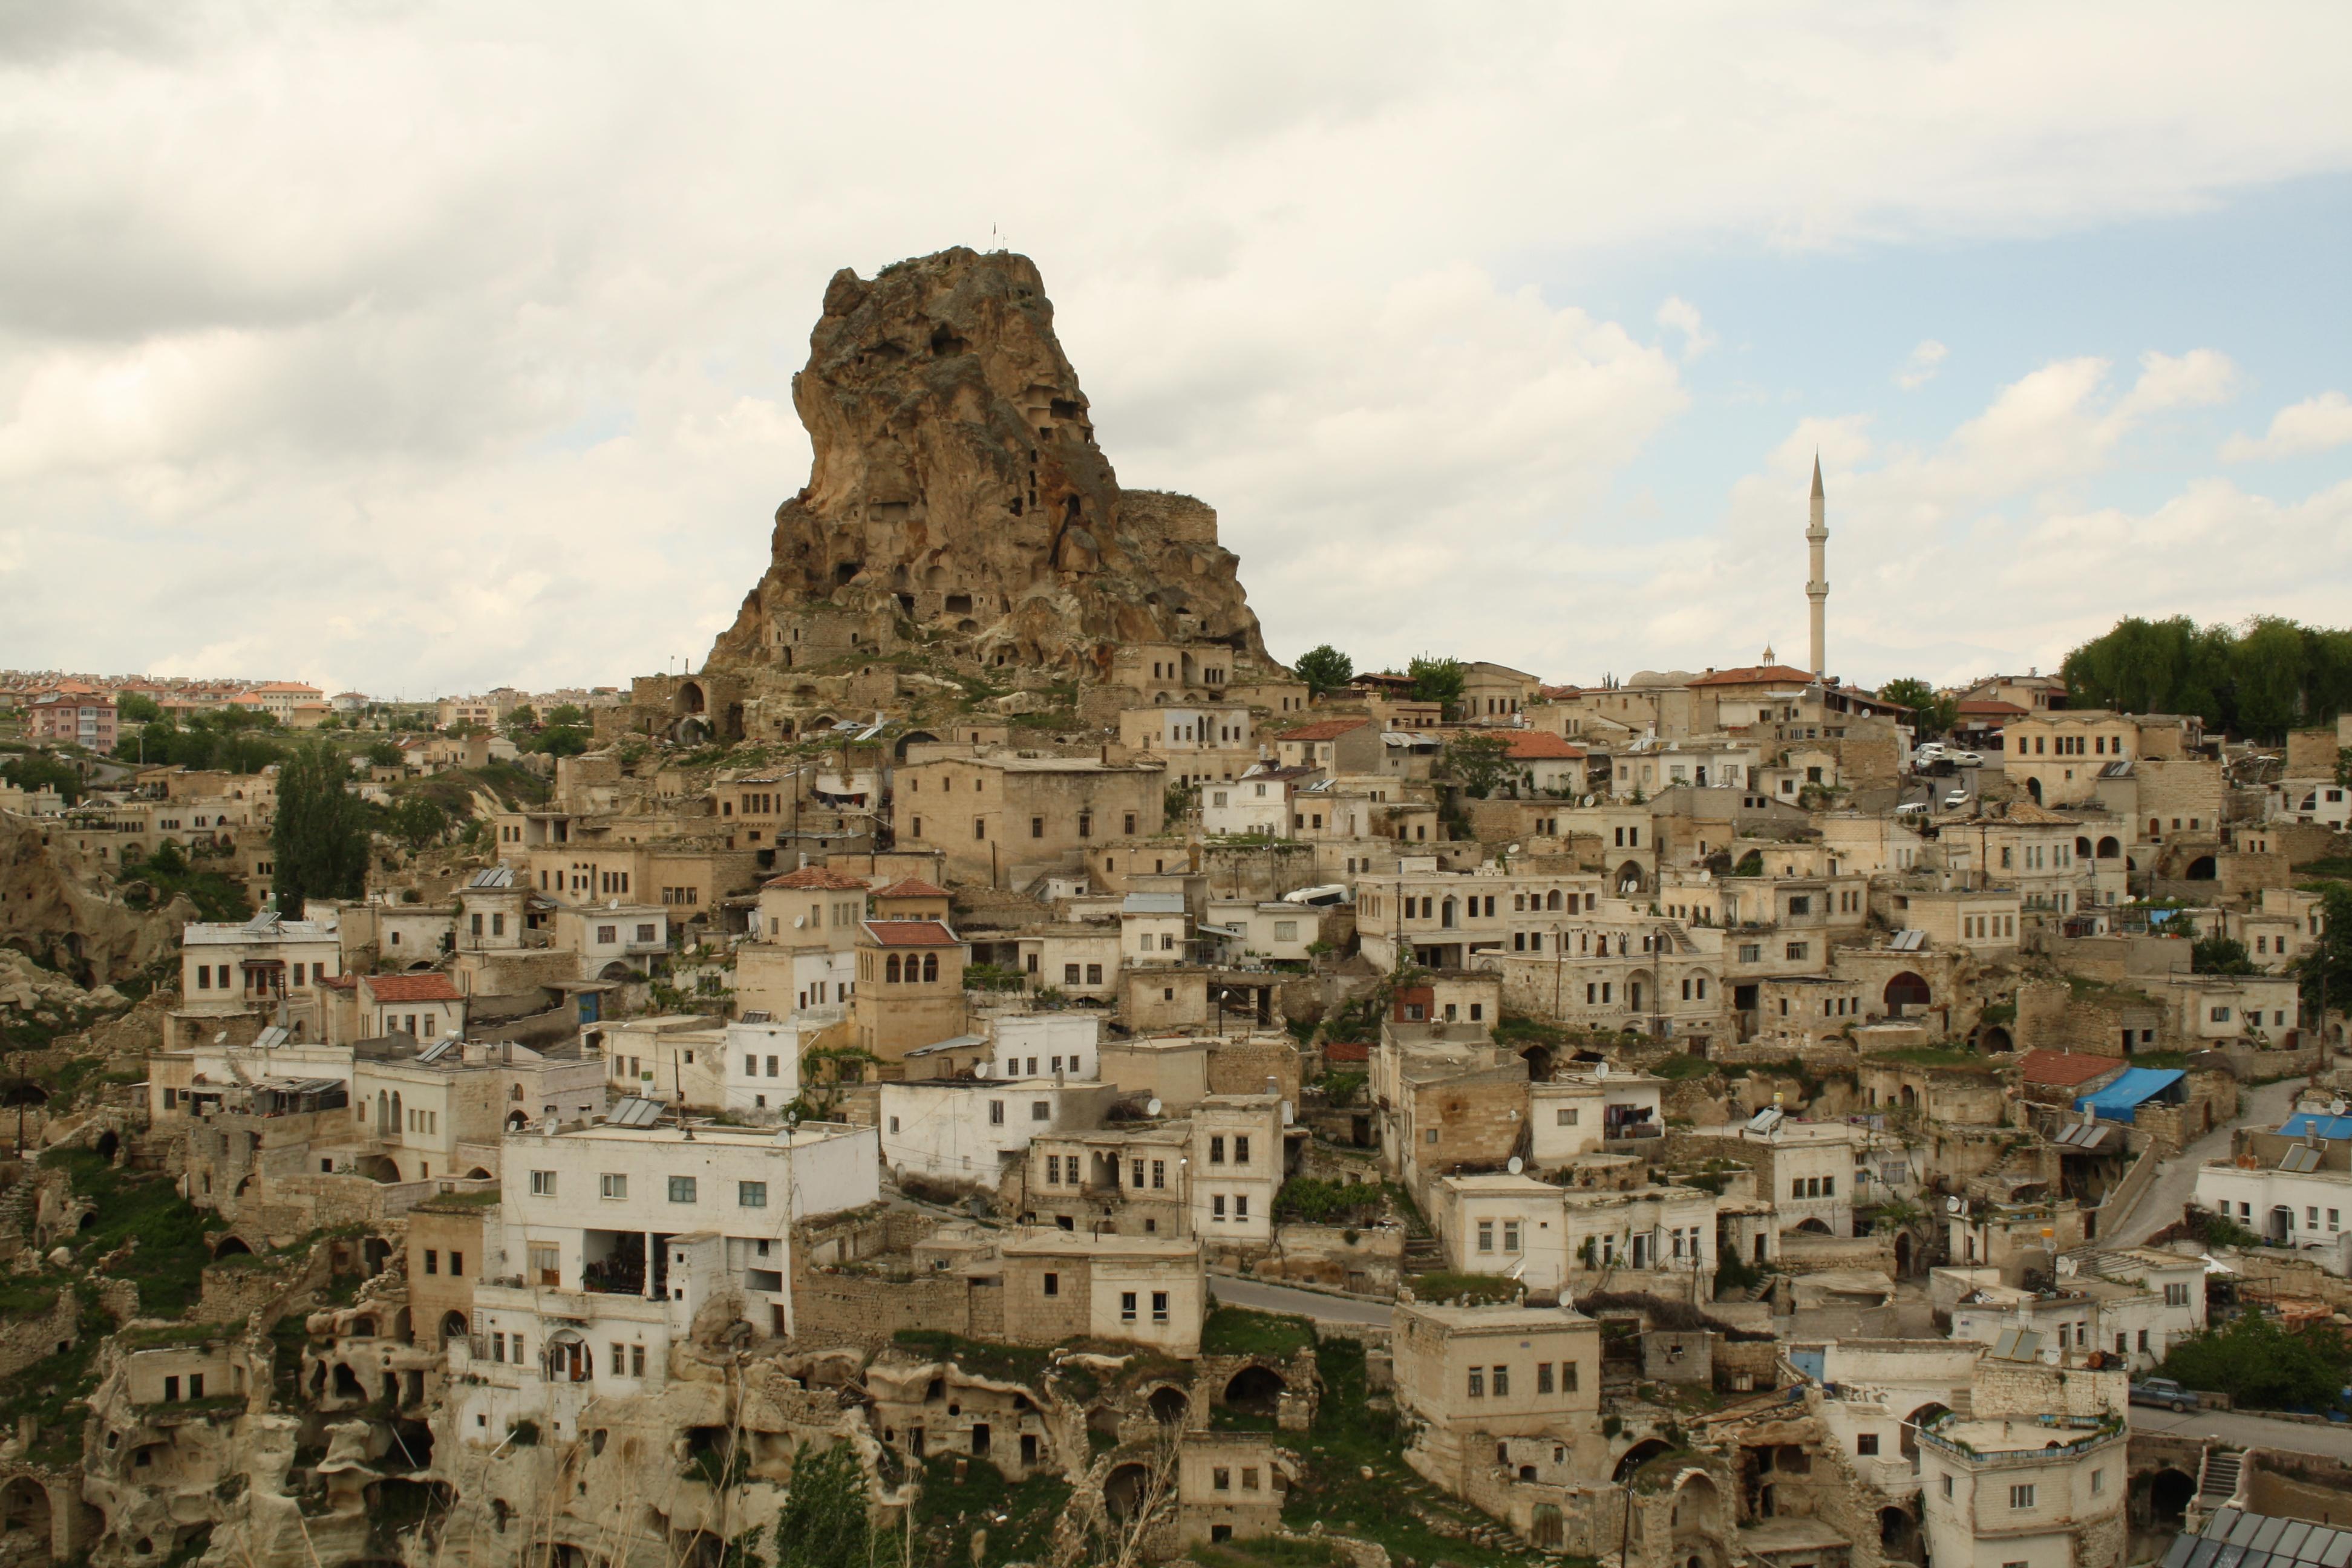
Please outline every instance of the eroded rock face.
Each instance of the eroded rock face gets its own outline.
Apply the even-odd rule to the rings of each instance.
[[[44,844],[39,825],[29,819],[0,814],[0,944],[31,956],[58,974],[37,984],[53,986],[61,975],[95,987],[127,978],[174,951],[184,922],[196,917],[194,905],[178,897],[161,908],[134,911],[109,890],[89,885]],[[0,993],[35,984],[20,964],[0,974]]]
[[[1053,331],[1053,311],[1034,265],[1024,257],[955,249],[892,266],[869,281],[845,268],[829,284],[806,368],[794,378],[794,400],[815,450],[810,485],[776,512],[771,565],[705,667],[768,692],[847,660],[911,649],[997,678],[1101,679],[1118,644],[1222,641],[1244,662],[1273,667],[1236,575],[1236,557],[1217,543],[1214,510],[1190,497],[1123,489],[1096,440],[1087,401]]]

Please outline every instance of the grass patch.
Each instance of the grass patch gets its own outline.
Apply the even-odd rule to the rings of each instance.
[[[2336,856],[2321,858],[2294,865],[2292,868],[2294,873],[2342,879],[2352,879],[2352,857]]]
[[[242,1318],[230,1321],[140,1326],[124,1330],[117,1336],[126,1349],[150,1349],[168,1346],[199,1344],[243,1336],[249,1319]]]
[[[1950,1047],[1911,1047],[1870,1053],[1864,1059],[1865,1065],[1886,1062],[1893,1062],[1924,1067],[1964,1069],[1984,1076],[1992,1076],[1996,1069],[1983,1058],[1968,1050]]]
[[[0,1280],[0,1317],[15,1322],[47,1315],[55,1305],[59,1292],[69,1282],[63,1276],[17,1276]]]
[[[1311,1321],[1302,1317],[1257,1311],[1239,1307],[1220,1306],[1210,1313],[1202,1324],[1201,1346],[1203,1354],[1291,1356],[1317,1342]]]
[[[935,1455],[923,1460],[924,1479],[916,1531],[932,1550],[927,1559],[982,1568],[1014,1563],[1043,1563],[1050,1557],[1055,1527],[1067,1510],[1073,1490],[1067,1483],[1047,1474],[1038,1474],[1016,1485],[1008,1483],[992,1462],[982,1457],[968,1458],[964,1479],[957,1479],[955,1458]],[[985,1531],[985,1545],[980,1553],[972,1551],[974,1533]]]
[[[1717,1064],[1707,1058],[1685,1051],[1664,1058],[1648,1068],[1649,1072],[1669,1081],[1683,1081],[1707,1076],[1718,1070]]]
[[[1187,1552],[1192,1561],[1204,1568],[1258,1568],[1262,1565],[1277,1565],[1281,1568],[1343,1568],[1352,1561],[1334,1543],[1324,1540],[1276,1537],[1260,1537],[1213,1544],[1197,1544]]]
[[[1522,1290],[1519,1282],[1496,1274],[1443,1270],[1415,1277],[1411,1283],[1415,1297],[1425,1302],[1450,1302],[1465,1299],[1473,1304],[1490,1304],[1515,1301]]]
[[[1039,1386],[1051,1362],[1051,1352],[1040,1348],[993,1344],[968,1340],[943,1331],[899,1330],[893,1335],[895,1344],[923,1352],[940,1361],[951,1361],[969,1373],[1003,1381]]]
[[[114,1272],[136,1285],[142,1315],[171,1319],[184,1316],[201,1298],[203,1269],[211,1260],[208,1234],[225,1227],[218,1215],[194,1208],[161,1174],[142,1174],[116,1169],[107,1159],[87,1149],[55,1149],[41,1155],[42,1167],[67,1171],[76,1194],[94,1201],[97,1225],[74,1238],[77,1259],[86,1264],[137,1237],[139,1245]]]

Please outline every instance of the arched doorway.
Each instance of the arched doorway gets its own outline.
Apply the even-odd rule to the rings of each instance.
[[[1795,1227],[1798,1231],[1808,1234],[1825,1235],[1834,1234],[1827,1223],[1817,1217],[1809,1217]]]
[[[2156,1528],[2178,1530],[2183,1524],[2187,1508],[2195,1492],[2195,1479],[2179,1469],[2168,1467],[2157,1470],[2148,1477],[2147,1488],[2147,1523]]]
[[[2215,858],[2210,856],[2200,856],[2189,862],[2185,873],[2186,879],[2192,880],[2210,880],[2215,879],[2217,874]]]
[[[2009,1054],[2015,1050],[2013,1040],[2007,1028],[1998,1025],[1986,1026],[1979,1037],[1979,1050],[1984,1054]]]
[[[1644,872],[1639,863],[1629,860],[1620,867],[1615,874],[1612,884],[1621,895],[1637,893],[1646,890]]]
[[[1622,1486],[1649,1460],[1671,1450],[1671,1445],[1663,1439],[1653,1437],[1635,1444],[1617,1462],[1612,1472],[1612,1480]]]
[[[1240,1370],[1228,1381],[1222,1402],[1228,1407],[1239,1411],[1270,1415],[1277,1414],[1282,1394],[1286,1391],[1286,1382],[1276,1373],[1266,1366],[1252,1364]]]
[[[1146,1467],[1139,1463],[1126,1463],[1116,1467],[1107,1478],[1104,1486],[1105,1507],[1114,1521],[1123,1521],[1134,1516],[1146,1503],[1150,1489],[1150,1477]]]
[[[1899,1449],[1904,1456],[1916,1464],[1919,1453],[1916,1433],[1921,1428],[1930,1427],[1948,1413],[1948,1407],[1938,1402],[1929,1402],[1917,1407],[1904,1418],[1898,1440]]]
[[[253,1253],[251,1247],[238,1237],[232,1235],[225,1237],[215,1246],[213,1257],[217,1260],[238,1255],[249,1256]]]
[[[1914,1007],[1924,1009],[1931,1004],[1932,993],[1925,979],[1913,972],[1904,971],[1891,978],[1885,988],[1883,997],[1889,1018],[1905,1017],[1906,1009]]]
[[[2119,839],[2112,835],[2098,838],[2095,857],[2099,859],[2110,859],[2118,858],[2122,853]]]
[[[1909,1276],[1912,1270],[1913,1246],[1911,1237],[1907,1232],[1897,1232],[1895,1240],[1894,1249],[1897,1276]]]
[[[1880,1510],[1878,1518],[1882,1553],[1886,1561],[1920,1563],[1925,1562],[1924,1547],[1916,1522],[1905,1509],[1891,1506]]]
[[[1687,1478],[1676,1492],[1670,1515],[1670,1529],[1676,1546],[1676,1556],[1683,1556],[1689,1548],[1716,1540],[1721,1528],[1721,1498],[1714,1480],[1704,1475],[1695,1475]]]
[[[1174,1385],[1164,1385],[1152,1393],[1147,1401],[1147,1407],[1154,1419],[1163,1425],[1181,1424],[1190,1415],[1191,1401],[1187,1392]]]
[[[50,1500],[47,1489],[31,1477],[18,1476],[0,1489],[0,1540],[11,1558],[20,1560],[37,1554],[50,1555],[52,1519]]]
[[[440,1328],[442,1343],[446,1346],[453,1341],[467,1339],[469,1334],[469,1324],[465,1313],[453,1310],[444,1314]]]
[[[93,1148],[101,1158],[111,1161],[120,1150],[121,1142],[116,1132],[110,1129],[101,1133]]]
[[[2038,777],[2029,777],[2027,781],[2027,791],[2032,801],[2038,805],[2042,804],[2043,795],[2042,784]]]
[[[1554,1067],[1553,1052],[1548,1047],[1538,1045],[1520,1053],[1523,1060],[1527,1063],[1530,1082],[1546,1082],[1550,1079]]]

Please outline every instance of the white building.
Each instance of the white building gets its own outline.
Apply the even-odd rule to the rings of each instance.
[[[1187,963],[1190,920],[1182,893],[1167,892],[1132,892],[1126,895],[1119,909],[1120,945],[1124,964],[1143,967]]]
[[[337,923],[331,921],[287,921],[267,911],[243,923],[193,922],[184,927],[181,1001],[174,1012],[183,1018],[205,1018],[275,1009],[281,1003],[311,999],[318,982],[341,973],[341,958]]]
[[[1087,1012],[1059,1012],[1043,1014],[1002,1016],[990,1022],[994,1077],[1006,1079],[1045,1077],[1082,1083],[1100,1081],[1100,1017]]]
[[[1302,768],[1255,771],[1230,784],[1212,783],[1202,785],[1201,808],[1202,828],[1212,836],[1243,837],[1254,835],[1280,839],[1291,837],[1291,794],[1300,781],[1318,776],[1315,770]]]
[[[2316,1139],[2267,1133],[2245,1140],[2245,1152],[2235,1157],[2207,1161],[2199,1172],[2195,1192],[2196,1205],[2261,1235],[2267,1243],[2307,1252],[2331,1274],[2352,1275],[2352,1243],[2345,1221],[2352,1213],[2352,1146],[2344,1134],[2327,1135],[2341,1124],[2352,1134],[2352,1123],[2342,1118],[2297,1116],[2285,1124],[2300,1132],[2316,1121]]]
[[[877,1089],[882,1159],[900,1175],[969,1184],[994,1190],[1009,1165],[1036,1137],[1079,1131],[1098,1126],[1118,1091],[1099,1083],[1058,1082],[1050,1078],[932,1079],[881,1083]]]
[[[1506,1275],[1538,1289],[1556,1290],[1574,1274],[1612,1268],[1676,1273],[1711,1272],[1715,1266],[1717,1195],[1701,1188],[1647,1184],[1626,1188],[1564,1188],[1524,1175],[1493,1173],[1448,1176],[1434,1183],[1432,1218],[1450,1268]]]

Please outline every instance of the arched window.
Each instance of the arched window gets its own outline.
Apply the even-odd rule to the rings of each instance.
[[[938,959],[936,954],[926,954],[923,959],[922,971],[922,979],[927,982],[936,981],[939,977]]]
[[[890,954],[887,959],[885,968],[885,980],[889,983],[898,983],[900,979],[900,960],[898,954]]]

